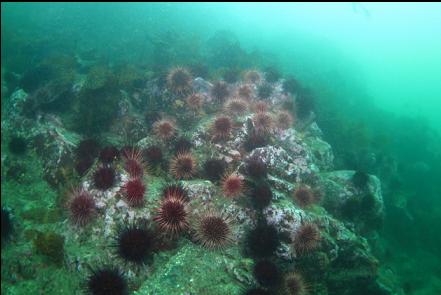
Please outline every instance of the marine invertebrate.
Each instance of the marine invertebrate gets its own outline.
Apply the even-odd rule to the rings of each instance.
[[[100,150],[100,145],[96,140],[92,138],[88,138],[81,141],[76,148],[75,152],[77,157],[85,157],[94,158],[99,154]]]
[[[191,91],[192,87],[192,77],[189,71],[186,69],[182,67],[177,67],[170,70],[167,76],[167,85],[168,89],[172,91],[173,93],[181,95],[185,94]]]
[[[196,172],[197,166],[197,162],[196,160],[191,153],[187,152],[179,152],[172,160],[170,164],[170,170],[173,175],[176,179],[188,179],[192,177]]]
[[[235,115],[237,116],[242,115],[246,112],[248,108],[248,104],[245,100],[238,98],[234,98],[227,100],[224,106],[225,111],[226,111],[230,114]]]
[[[101,149],[99,157],[100,161],[105,164],[109,164],[118,159],[119,155],[119,150],[114,146],[107,146],[102,149]]]
[[[98,156],[100,149],[100,145],[95,139],[89,138],[81,141],[76,148],[75,152],[77,159],[83,159],[87,158],[88,159],[94,159]]]
[[[144,264],[151,255],[154,248],[155,240],[152,232],[147,228],[143,226],[130,225],[120,230],[115,242],[116,251],[119,256],[125,260],[137,264]]]
[[[269,205],[272,199],[272,193],[271,189],[269,185],[263,182],[264,183],[259,183],[254,186],[251,192],[251,199],[255,207],[259,209],[263,209]]]
[[[291,114],[287,111],[280,111],[276,114],[275,119],[275,123],[278,129],[285,130],[291,127],[294,121],[294,120]]]
[[[260,82],[262,78],[260,72],[256,70],[248,70],[244,75],[244,80],[250,83],[256,83]]]
[[[238,97],[239,97],[246,100],[250,100],[252,96],[253,91],[252,88],[248,85],[242,85],[237,89],[237,93]]]
[[[307,292],[307,286],[304,281],[302,276],[298,273],[294,272],[290,272],[292,273],[289,273],[285,276],[283,284],[283,288],[288,295],[305,295]]]
[[[22,137],[18,136],[15,136],[11,137],[8,144],[8,148],[11,153],[17,155],[24,155],[27,149],[27,144],[26,140]]]
[[[253,108],[256,113],[263,112],[267,112],[269,109],[268,103],[264,101],[258,101],[254,103]]]
[[[226,83],[223,81],[218,81],[214,83],[212,88],[211,90],[211,94],[215,101],[219,103],[223,103],[228,96],[230,95],[227,83]]]
[[[124,153],[123,151],[124,164],[124,168],[127,173],[133,178],[139,178],[143,176],[144,174],[144,169],[146,165],[143,158],[142,153],[142,151],[137,148],[128,148]]]
[[[175,124],[172,120],[166,119],[162,119],[160,120],[155,122],[153,128],[156,135],[163,140],[168,140],[174,137],[174,136],[176,132],[176,128]]]
[[[95,295],[128,295],[128,285],[126,279],[121,271],[115,268],[106,266],[98,269],[92,270],[92,273],[88,277],[83,287],[84,291],[90,294]]]
[[[186,97],[186,103],[189,109],[193,110],[194,111],[198,111],[202,108],[204,101],[204,99],[202,95],[198,93],[193,93]]]
[[[141,207],[144,203],[144,195],[146,191],[146,187],[140,178],[133,178],[126,181],[122,187],[122,192],[129,205],[135,207]]]
[[[260,134],[254,131],[251,131],[247,136],[245,142],[244,141],[244,146],[245,150],[249,152],[256,148],[262,147],[267,145],[268,143],[268,138],[264,134]]]
[[[154,220],[158,223],[160,229],[174,236],[185,230],[189,227],[188,215],[185,202],[183,198],[174,196],[170,196],[162,200],[156,216],[155,215]]]
[[[212,130],[215,140],[224,140],[228,139],[231,133],[232,129],[232,122],[230,118],[226,116],[220,116],[215,119],[215,120],[212,125]]]
[[[310,252],[314,250],[318,247],[321,238],[320,233],[316,225],[311,223],[304,223],[298,228],[294,238],[294,242],[293,244],[294,248],[298,254],[302,255],[306,253]]]
[[[48,232],[37,232],[37,233],[33,240],[33,245],[37,253],[47,256],[53,263],[57,264],[61,264],[63,260],[64,256],[64,244],[65,240],[63,236],[55,232],[50,231]]]
[[[259,283],[264,286],[271,287],[271,286],[275,286],[280,283],[281,279],[281,274],[276,264],[270,260],[264,259],[259,261],[254,265],[253,272],[254,276]]]
[[[95,171],[93,175],[93,181],[96,188],[100,190],[104,191],[110,188],[115,184],[116,178],[116,173],[114,168],[112,167],[108,167],[102,166]]]
[[[259,133],[268,133],[272,130],[273,126],[273,120],[271,116],[268,113],[264,112],[259,112],[255,114],[254,114],[252,118],[255,130]]]
[[[369,182],[369,175],[365,172],[361,170],[357,170],[353,175],[351,179],[352,182],[354,186],[360,189],[365,189]]]
[[[194,230],[195,232],[195,239],[205,247],[209,249],[220,249],[224,248],[233,241],[232,236],[231,220],[227,217],[225,217],[221,214],[217,213],[212,210],[209,210],[201,215],[197,220]]]
[[[250,230],[247,234],[246,239],[246,245],[248,254],[254,257],[270,257],[275,252],[277,248],[280,244],[280,237],[277,230],[274,225],[267,224],[264,220],[259,220],[255,227]]]
[[[91,221],[94,217],[96,213],[96,204],[94,199],[90,193],[82,188],[78,188],[73,190],[70,194],[70,198],[68,206],[70,213],[70,217],[73,223],[80,226],[83,226]]]
[[[224,160],[220,159],[208,159],[204,164],[203,168],[204,170],[204,174],[206,178],[213,182],[217,181],[224,175],[227,164]]]
[[[75,162],[75,170],[77,171],[78,175],[82,176],[86,174],[86,173],[94,163],[94,160],[89,158],[86,158],[82,159],[77,159]]]
[[[257,96],[262,99],[266,99],[270,97],[273,91],[273,87],[268,83],[262,83],[257,89]]]
[[[163,153],[161,147],[160,147],[156,145],[152,145],[147,148],[143,150],[143,154],[148,163],[152,165],[157,165],[163,161]]]
[[[263,178],[267,176],[267,167],[265,163],[258,157],[254,156],[247,159],[245,168],[246,174],[254,178]]]
[[[193,145],[191,141],[188,139],[184,137],[181,137],[175,142],[174,147],[175,153],[184,152],[189,152],[191,149]]]
[[[294,190],[293,195],[293,199],[295,200],[296,204],[302,208],[303,208],[307,207],[316,202],[316,199],[314,191],[306,185],[302,185],[300,186]]]
[[[1,209],[1,245],[2,245],[9,240],[12,234],[13,230],[13,224],[11,214],[9,210],[3,207]]]
[[[178,184],[168,184],[163,190],[162,194],[163,198],[172,198],[170,197],[181,199],[185,201],[188,201],[189,199],[188,192],[182,185]]]
[[[240,175],[236,173],[232,173],[230,174],[226,174],[223,178],[221,184],[223,195],[230,198],[234,198],[239,196],[243,193],[245,185],[244,178]]]

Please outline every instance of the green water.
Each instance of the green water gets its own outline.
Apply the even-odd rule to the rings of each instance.
[[[269,67],[276,69],[282,78],[293,77],[314,94],[314,118],[334,153],[334,170],[359,170],[378,176],[381,182],[385,211],[382,225],[371,232],[356,232],[361,237],[366,238],[378,262],[377,273],[384,285],[395,286],[389,294],[441,294],[441,184],[441,25],[441,3],[305,3],[269,4],[231,3],[203,4],[151,3],[77,4],[1,3],[2,111],[2,206],[11,212],[14,230],[5,243],[2,235],[2,294],[81,294],[88,271],[52,253],[46,253],[34,242],[42,240],[42,233],[54,232],[64,238],[64,252],[81,256],[88,262],[105,246],[103,240],[96,242],[72,243],[72,231],[63,232],[69,226],[65,192],[85,180],[73,172],[75,163],[61,161],[56,177],[50,178],[45,171],[54,167],[54,148],[46,137],[36,136],[44,124],[53,125],[58,135],[74,147],[84,138],[95,137],[104,145],[122,146],[135,144],[152,131],[151,126],[159,112],[179,116],[185,101],[157,101],[153,98],[136,99],[148,81],[163,81],[167,71],[176,66],[193,67],[204,64],[205,80],[216,81],[232,69],[240,73],[250,69],[264,71]],[[161,252],[154,257],[154,271],[130,278],[129,290],[135,294],[242,294],[248,286],[241,281],[231,281],[228,271],[252,278],[252,261],[236,246],[221,254],[198,249],[189,237],[179,239],[171,252]],[[24,106],[12,98],[21,88],[31,95],[52,80],[69,90],[54,101],[44,101],[52,92],[43,93],[37,105],[29,103]],[[118,82],[105,78],[103,100],[94,105],[95,91],[85,94],[74,87],[96,87],[87,84],[95,68],[99,77],[117,77]],[[204,287],[184,291],[186,265],[196,262],[198,269],[209,268],[218,262],[227,271],[195,272],[193,280]],[[208,121],[216,110],[208,108],[197,124],[183,115],[179,121],[182,133],[189,136]],[[161,166],[148,178],[149,194],[160,190],[169,179],[168,170]],[[9,145],[12,137],[32,138],[24,153],[14,153]],[[117,96],[128,97],[132,104],[127,112],[134,117],[123,116]],[[25,126],[17,127],[17,110],[23,108],[28,112]],[[56,72],[43,82],[46,72],[31,71],[44,65]],[[338,288],[326,286],[328,293],[315,289],[309,291],[313,294],[334,294]],[[199,158],[211,153],[210,148],[200,147],[197,152]],[[210,280],[216,281],[220,289],[211,289]],[[322,214],[318,205],[311,214]],[[344,294],[356,294],[349,287]],[[384,294],[367,290],[367,294]]]

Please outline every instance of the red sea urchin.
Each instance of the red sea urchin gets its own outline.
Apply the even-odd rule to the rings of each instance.
[[[188,202],[189,198],[187,190],[181,185],[179,184],[168,184],[163,190],[163,191],[162,195],[164,199],[169,198],[176,198],[181,199]]]
[[[262,78],[260,73],[256,70],[248,70],[244,75],[245,82],[246,81],[250,83],[256,83],[260,82]]]
[[[142,153],[139,149],[135,148],[132,148],[124,152],[124,167],[127,173],[133,178],[139,178],[143,176],[144,174],[144,169],[146,165],[145,164],[143,158]]]
[[[294,121],[292,115],[287,111],[279,111],[276,115],[275,120],[277,128],[282,129],[280,130],[285,130],[291,127]]]
[[[233,241],[232,234],[231,223],[230,219],[212,211],[209,211],[204,214],[198,218],[195,228],[195,239],[205,247],[209,249],[222,249],[224,248]]]
[[[157,136],[163,140],[168,140],[174,137],[174,136],[176,132],[176,128],[175,123],[171,120],[166,119],[162,119],[160,120],[155,122],[154,125],[154,132]]]
[[[301,255],[312,251],[316,249],[319,245],[320,239],[321,239],[319,230],[318,230],[317,226],[311,223],[305,223],[298,228],[294,238],[294,243],[293,245],[297,253]]]
[[[250,100],[252,96],[252,92],[253,92],[251,87],[247,85],[243,85],[239,87],[237,91],[237,95],[241,98],[246,100]]]
[[[116,173],[114,168],[110,167],[99,167],[95,172],[93,176],[93,179],[95,187],[100,190],[104,191],[110,188],[115,184],[116,178]]]
[[[226,116],[218,116],[213,123],[212,128],[213,136],[215,140],[224,140],[228,139],[231,133],[232,129],[232,122],[230,118]]]
[[[192,177],[196,172],[197,163],[195,158],[193,157],[191,153],[187,152],[179,152],[172,160],[170,166],[170,168],[171,172],[176,179],[188,179]]]
[[[140,178],[135,178],[127,181],[122,187],[122,191],[125,198],[130,206],[135,207],[141,207],[144,203],[144,195],[146,191],[146,187],[143,183]]]
[[[196,112],[201,110],[202,107],[204,102],[204,99],[202,95],[198,93],[193,93],[186,98],[186,103],[189,109]]]
[[[70,217],[73,223],[80,226],[83,226],[92,220],[96,213],[96,205],[95,201],[89,192],[83,189],[84,188],[80,188],[72,191],[70,195],[70,200],[68,205],[70,213]]]
[[[187,211],[185,202],[182,198],[174,197],[169,197],[162,200],[157,214],[154,219],[158,224],[160,229],[175,236],[189,227],[189,224],[187,218]]]
[[[243,193],[245,185],[243,176],[240,175],[236,173],[232,173],[224,176],[222,180],[222,185],[221,183],[223,193],[226,197],[233,198],[240,196]]]
[[[269,108],[269,106],[267,102],[263,101],[258,101],[254,103],[253,107],[254,111],[258,113],[261,112],[267,112]]]
[[[232,115],[237,116],[243,115],[247,110],[248,108],[248,104],[245,100],[238,98],[232,98],[226,102],[224,107],[225,111]]]
[[[192,87],[192,77],[190,73],[187,69],[181,67],[177,67],[171,70],[170,70],[167,76],[167,85],[168,87],[173,93],[181,95],[185,94],[191,91]]]
[[[269,133],[272,130],[273,126],[273,120],[271,116],[268,113],[264,112],[259,112],[255,114],[254,115],[252,119],[256,132],[263,134]]]

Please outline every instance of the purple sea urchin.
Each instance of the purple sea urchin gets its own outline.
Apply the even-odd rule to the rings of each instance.
[[[169,71],[167,78],[167,86],[173,93],[181,95],[185,94],[191,91],[192,87],[192,77],[190,73],[187,69],[181,67],[177,67]]]
[[[151,255],[154,248],[155,239],[152,233],[149,229],[143,227],[135,226],[130,226],[120,231],[116,241],[116,247],[118,255],[125,260],[137,264],[144,264]]]
[[[93,179],[95,187],[100,190],[104,191],[110,188],[115,184],[116,178],[116,173],[114,168],[110,167],[99,167],[95,172],[93,176]]]
[[[128,287],[126,279],[120,270],[114,268],[108,267],[104,267],[97,270],[93,270],[91,275],[88,278],[84,288],[87,293],[94,295],[128,295]]]
[[[309,252],[316,249],[319,245],[320,239],[320,233],[316,225],[310,223],[306,223],[301,225],[298,229],[294,238],[294,247],[297,253],[301,254],[301,255]]]

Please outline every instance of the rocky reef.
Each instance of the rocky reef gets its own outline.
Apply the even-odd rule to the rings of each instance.
[[[379,273],[378,263],[368,242],[380,225],[384,214],[381,184],[377,177],[358,171],[333,171],[333,149],[323,138],[307,99],[294,89],[285,90],[285,79],[255,70],[244,72],[242,80],[210,81],[192,75],[186,68],[174,68],[164,78],[140,74],[128,68],[118,76],[108,68],[94,67],[86,76],[78,75],[68,86],[47,84],[29,93],[19,88],[10,95],[11,110],[6,121],[2,119],[2,130],[8,137],[21,136],[41,164],[41,176],[58,194],[53,197],[51,206],[42,211],[28,209],[27,217],[45,221],[37,229],[23,222],[13,243],[27,243],[34,246],[18,247],[10,243],[2,253],[2,266],[9,266],[9,275],[1,283],[13,284],[27,273],[30,279],[37,270],[24,260],[17,269],[3,256],[9,253],[46,256],[64,271],[59,276],[74,274],[80,282],[64,294],[77,294],[82,290],[99,295],[101,269],[110,266],[119,270],[112,275],[122,277],[127,287],[112,285],[123,294],[128,290],[134,294],[332,294],[397,294]],[[16,169],[16,156],[7,155],[2,151],[2,178],[19,177],[7,172]],[[264,259],[275,265],[279,278],[267,279],[269,271],[255,266]],[[69,113],[54,111],[63,99],[69,100]],[[252,293],[253,287],[262,293]]]

